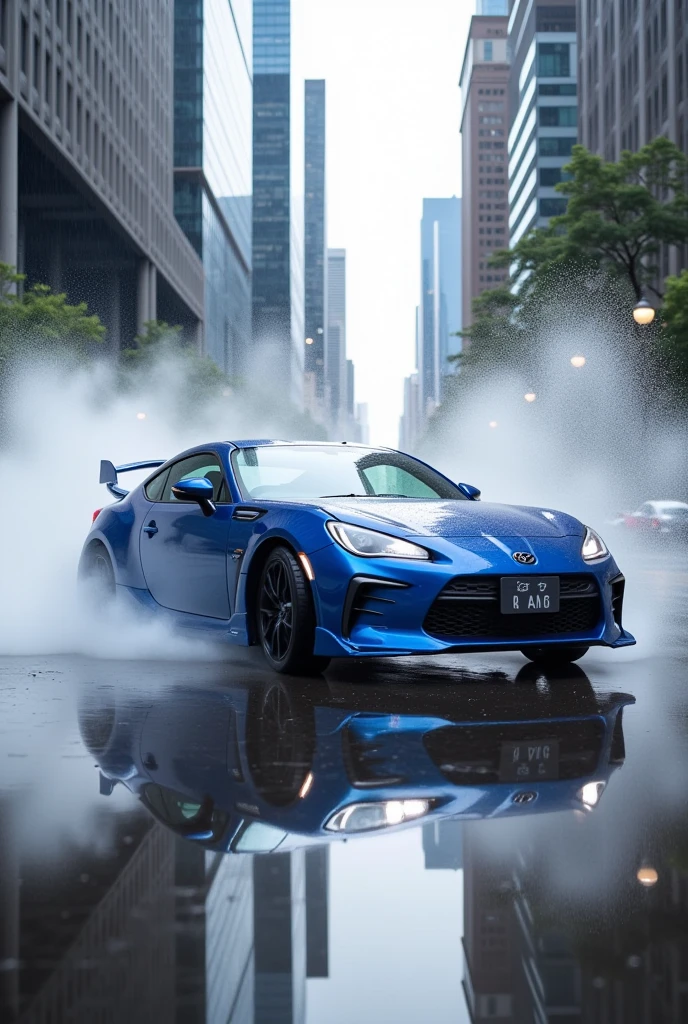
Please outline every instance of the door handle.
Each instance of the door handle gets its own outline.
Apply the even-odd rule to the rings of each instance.
[[[157,526],[154,520],[147,525],[143,528],[143,532],[147,534],[151,537],[158,532]]]

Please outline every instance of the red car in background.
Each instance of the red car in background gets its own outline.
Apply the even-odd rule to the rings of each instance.
[[[636,533],[649,534],[670,534],[676,537],[684,537],[688,540],[688,503],[674,500],[654,500],[645,502],[634,512],[621,513],[612,523],[617,526]]]

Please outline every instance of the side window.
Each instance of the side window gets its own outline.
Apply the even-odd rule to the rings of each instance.
[[[161,500],[161,496],[163,492],[166,479],[169,472],[169,467],[148,482],[144,490],[147,498],[151,501],[157,502]]]
[[[206,478],[213,484],[213,501],[217,503],[225,503],[229,501],[229,495],[222,468],[217,456],[207,453],[201,453],[182,460],[171,467],[160,500],[173,503],[178,501],[172,493],[172,486],[185,479]]]

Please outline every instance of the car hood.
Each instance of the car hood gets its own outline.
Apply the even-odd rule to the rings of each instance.
[[[335,518],[359,525],[382,529],[390,527],[409,536],[459,538],[487,536],[505,537],[552,538],[582,535],[584,528],[578,520],[564,513],[544,508],[458,500],[359,498],[327,499],[320,507]]]

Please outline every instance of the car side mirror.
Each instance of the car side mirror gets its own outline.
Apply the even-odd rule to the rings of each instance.
[[[181,481],[172,486],[172,494],[177,500],[186,502],[193,501],[198,503],[205,517],[211,516],[216,512],[216,507],[213,501],[214,488],[212,482],[206,478],[193,478]]]
[[[463,495],[469,500],[478,501],[481,497],[481,491],[471,484],[460,482],[457,487]]]

